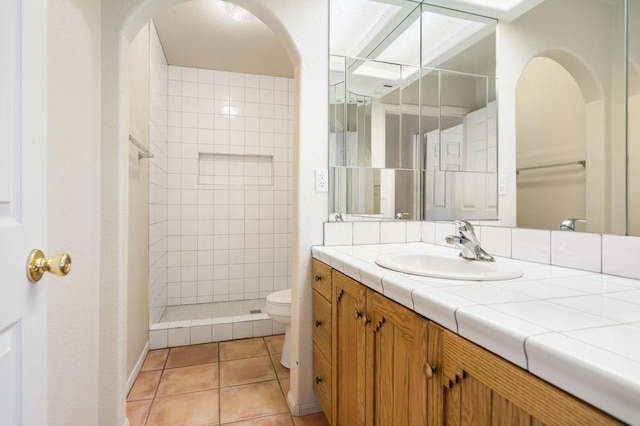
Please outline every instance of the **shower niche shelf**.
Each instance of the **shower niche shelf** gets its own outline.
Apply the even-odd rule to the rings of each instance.
[[[198,184],[203,185],[255,186],[266,186],[273,185],[273,155],[250,154],[211,153],[201,152],[198,155]]]

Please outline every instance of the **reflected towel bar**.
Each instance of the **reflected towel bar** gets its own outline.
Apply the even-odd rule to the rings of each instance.
[[[536,166],[526,167],[522,168],[518,168],[516,169],[516,173],[518,174],[522,171],[534,170],[539,169],[548,168],[561,167],[573,165],[580,165],[586,168],[586,160],[581,160],[579,161],[569,162],[553,164]]]
[[[154,155],[147,150],[135,137],[130,134],[129,135],[129,141],[135,145],[138,149],[139,150],[138,155],[138,160],[149,158],[154,158]]]

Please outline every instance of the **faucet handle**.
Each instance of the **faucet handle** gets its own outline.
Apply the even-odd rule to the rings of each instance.
[[[564,220],[563,220],[560,226],[560,229],[563,230],[575,231],[576,227],[576,223],[584,223],[588,222],[584,219],[572,218]]]
[[[460,232],[465,232],[467,231],[474,232],[474,228],[472,224],[468,221],[464,220],[455,220],[456,229]]]

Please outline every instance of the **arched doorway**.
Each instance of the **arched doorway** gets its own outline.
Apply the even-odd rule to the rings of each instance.
[[[311,246],[322,244],[322,224],[328,215],[328,201],[326,195],[312,193],[313,169],[327,166],[326,132],[319,131],[327,124],[327,89],[320,81],[327,81],[328,67],[327,37],[328,7],[325,1],[309,3],[290,0],[275,3],[261,0],[238,0],[233,2],[250,11],[280,36],[295,65],[294,160],[292,279],[293,298],[292,317],[292,351],[291,388],[288,400],[289,406],[295,415],[310,413],[319,409],[313,393],[311,377],[311,291],[310,282],[311,260],[309,255]],[[125,239],[127,215],[126,185],[128,138],[127,104],[129,100],[126,79],[126,54],[129,42],[155,12],[181,2],[181,0],[145,1],[129,0],[118,4],[103,6],[101,44],[102,56],[101,177],[101,235],[107,236],[101,242],[101,268],[105,273],[100,291],[101,307],[100,364],[108,367],[101,376],[99,406],[100,418],[107,424],[122,424],[124,419],[125,379],[124,363],[126,326],[123,310],[126,305],[126,250],[122,243]],[[303,205],[314,205],[313,211],[297,209]]]

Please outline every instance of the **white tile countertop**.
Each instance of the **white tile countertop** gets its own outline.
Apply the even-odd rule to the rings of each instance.
[[[522,278],[505,281],[461,281],[414,276],[393,271],[377,266],[373,260],[382,253],[405,251],[421,251],[457,255],[459,250],[426,243],[413,243],[335,246],[317,246],[312,248],[312,256],[378,292],[521,367],[629,424],[640,424],[640,280],[619,277],[581,270],[496,257],[496,262],[514,262],[525,272]]]

